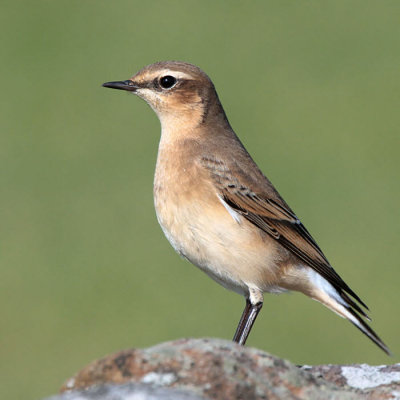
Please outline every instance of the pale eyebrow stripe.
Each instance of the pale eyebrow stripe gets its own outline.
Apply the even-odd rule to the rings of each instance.
[[[160,71],[160,73],[161,77],[162,75],[166,76],[167,75],[171,75],[177,78],[184,79],[193,79],[193,77],[192,76],[181,71],[177,71],[167,69]]]

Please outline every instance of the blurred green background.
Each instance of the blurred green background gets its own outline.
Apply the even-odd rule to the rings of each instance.
[[[399,69],[400,5],[399,1],[257,1],[253,2],[85,0],[1,1],[1,40],[0,231],[0,377],[0,399],[36,399],[56,392],[63,381],[93,359],[124,348],[149,346],[175,338],[208,336],[231,339],[245,302],[240,296],[227,291],[175,254],[157,224],[152,202],[152,182],[160,128],[156,116],[143,101],[125,93],[101,88],[102,82],[127,79],[144,65],[161,60],[183,60],[199,65],[212,77],[232,125],[260,166],[310,230],[336,269],[372,310],[373,326],[397,355],[400,351],[399,328],[399,160],[400,90]],[[247,343],[300,364],[365,362],[375,364],[398,362],[399,357],[389,358],[346,321],[300,294],[266,295],[264,308]]]

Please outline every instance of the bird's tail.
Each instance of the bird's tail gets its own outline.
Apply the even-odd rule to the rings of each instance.
[[[354,325],[388,355],[392,355],[389,349],[385,344],[369,325],[363,319],[371,320],[365,312],[346,292],[337,290],[329,283],[325,279],[320,277],[325,281],[323,285],[318,285],[318,289],[314,289],[311,297],[321,303],[340,316],[350,321]]]

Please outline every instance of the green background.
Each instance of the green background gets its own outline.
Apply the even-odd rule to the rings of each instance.
[[[0,196],[0,399],[36,399],[56,392],[63,381],[91,360],[124,348],[149,346],[181,337],[232,337],[244,304],[242,297],[227,291],[175,254],[157,224],[152,202],[152,182],[160,128],[156,116],[143,101],[125,93],[101,88],[102,82],[127,79],[144,65],[161,60],[183,60],[199,65],[212,77],[232,125],[259,165],[316,238],[334,267],[372,309],[373,326],[396,354],[389,359],[354,327],[317,303],[301,295],[266,295],[263,310],[247,343],[300,364],[365,362],[375,364],[398,362],[399,349],[399,168],[400,82],[399,77],[400,1],[256,1],[252,2],[79,0],[2,1],[0,8],[1,73]]]

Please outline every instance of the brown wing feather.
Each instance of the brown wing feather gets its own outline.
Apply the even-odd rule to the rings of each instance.
[[[364,302],[355,294],[336,272],[330,264],[317,244],[305,227],[289,207],[283,200],[265,177],[266,193],[256,193],[252,187],[250,180],[243,173],[243,169],[238,173],[232,174],[228,167],[220,161],[207,158],[202,162],[210,171],[216,185],[220,191],[220,195],[228,205],[256,226],[271,236],[300,259],[304,263],[312,268],[331,283],[347,302],[363,315],[367,317],[360,307],[344,292],[348,293],[363,306],[368,309]],[[240,181],[240,175],[246,183]],[[268,196],[268,191],[272,193]]]

